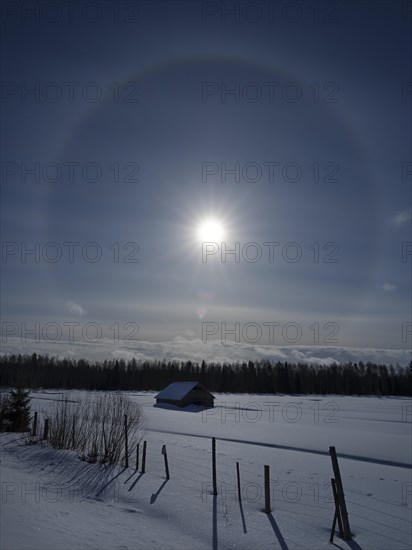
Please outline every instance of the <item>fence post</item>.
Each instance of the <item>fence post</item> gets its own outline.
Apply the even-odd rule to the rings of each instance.
[[[36,436],[37,434],[37,425],[38,413],[37,410],[34,414],[33,424],[32,429],[32,436]]]
[[[163,445],[162,448],[162,453],[164,457],[165,466],[166,478],[168,481],[170,478],[170,477],[168,465],[168,461],[167,454],[166,445]]]
[[[237,461],[236,464],[237,476],[237,480],[238,494],[239,502],[241,502],[241,492],[240,479],[240,475],[239,464]]]
[[[216,440],[214,436],[212,439],[212,472],[213,490],[213,494],[215,497],[218,493],[217,491],[216,470]]]
[[[124,427],[125,447],[125,468],[128,468],[129,466],[128,447],[128,431],[127,420],[127,416],[125,413],[124,418]]]
[[[147,443],[145,440],[143,443],[143,449],[142,464],[142,468],[141,472],[144,473],[145,473],[146,457],[146,449]]]
[[[42,440],[46,440],[48,438],[49,424],[49,419],[47,418],[45,418],[44,422],[43,435]]]
[[[139,443],[137,443],[136,452],[136,471],[138,471],[139,467]]]
[[[342,482],[335,446],[330,446],[329,451],[331,457],[333,470],[334,472],[338,503],[341,515],[342,524],[343,532],[343,540],[350,540],[352,536],[351,533],[345,499]]]
[[[271,512],[270,501],[270,474],[269,465],[264,465],[264,481],[265,503],[265,513],[269,514]]]

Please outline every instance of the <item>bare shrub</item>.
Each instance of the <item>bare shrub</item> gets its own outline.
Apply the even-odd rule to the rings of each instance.
[[[124,458],[125,438],[125,415],[127,419],[128,452],[132,454],[141,438],[143,426],[143,417],[140,405],[130,400],[126,395],[105,393],[99,395],[93,400],[88,399],[79,403],[74,403],[65,398],[55,405],[49,417],[50,421],[50,442],[53,447],[60,449],[70,449],[78,451],[84,459],[90,462],[99,462],[103,464],[112,464],[120,462]]]

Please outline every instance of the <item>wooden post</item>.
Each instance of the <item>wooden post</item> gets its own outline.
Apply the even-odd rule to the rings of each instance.
[[[332,446],[328,449],[331,457],[333,470],[335,478],[337,497],[341,518],[342,522],[343,534],[343,540],[349,540],[352,538],[346,505],[342,481],[335,447]]]
[[[145,473],[146,457],[146,451],[147,443],[145,440],[143,443],[143,449],[142,464],[142,468],[141,472],[144,473]]]
[[[214,436],[212,439],[212,475],[213,489],[213,493],[212,493],[215,497],[218,493],[217,490],[216,469],[216,440]]]
[[[34,414],[33,424],[32,429],[32,436],[36,436],[37,434],[37,425],[38,413],[37,410]]]
[[[271,512],[270,501],[270,474],[269,465],[264,465],[264,481],[265,503],[265,513],[269,514]]]
[[[338,519],[339,533],[342,538],[343,534],[342,523],[339,505],[338,497],[335,480],[333,478],[331,479],[332,489],[335,505],[335,511],[333,521],[330,538],[330,543],[332,543],[333,542],[334,534],[336,526],[336,522]]]
[[[46,440],[48,438],[49,424],[49,419],[47,418],[45,418],[44,423],[43,435],[42,440]]]
[[[128,447],[128,432],[127,419],[127,415],[124,415],[124,427],[125,447],[125,468],[128,468],[129,466]]]
[[[138,471],[139,467],[139,443],[137,443],[136,452],[136,471]]]
[[[162,453],[164,457],[165,466],[166,478],[168,481],[170,478],[168,463],[167,454],[166,445],[163,445],[162,448]]]
[[[237,461],[236,464],[237,476],[237,480],[238,494],[239,502],[241,502],[241,492],[240,479],[240,475],[239,464]]]

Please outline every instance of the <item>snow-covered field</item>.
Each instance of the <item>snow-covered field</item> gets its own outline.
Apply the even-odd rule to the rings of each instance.
[[[330,485],[332,474],[329,446],[335,446],[339,457],[353,539],[346,543],[336,536],[335,547],[369,550],[412,548],[412,476],[411,463],[412,441],[412,402],[410,398],[345,397],[333,396],[217,395],[215,410],[202,411],[193,407],[186,410],[154,407],[153,393],[130,392],[129,396],[141,404],[146,420],[147,459],[145,475],[135,472],[133,460],[129,469],[104,467],[79,460],[77,453],[52,449],[45,445],[23,445],[18,434],[1,434],[1,486],[0,549],[196,549],[317,549],[330,548],[329,538],[334,510]],[[56,391],[32,392],[32,410],[42,411],[63,393]],[[263,467],[267,463],[270,467],[272,514],[264,514]],[[217,437],[217,465],[218,497],[212,497],[211,439]],[[171,478],[166,482],[161,447],[166,444]],[[242,502],[236,498],[236,461],[240,464]],[[70,392],[71,398],[77,400],[87,392]]]

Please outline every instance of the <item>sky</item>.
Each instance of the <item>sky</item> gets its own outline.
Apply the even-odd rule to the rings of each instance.
[[[399,1],[154,2],[86,2],[6,2],[1,4],[1,106],[2,116],[1,151],[1,324],[3,353],[22,350],[87,356],[188,357],[213,360],[294,357],[335,359],[363,357],[408,363],[412,340],[411,283],[412,263],[411,196],[412,48],[412,3]]]

